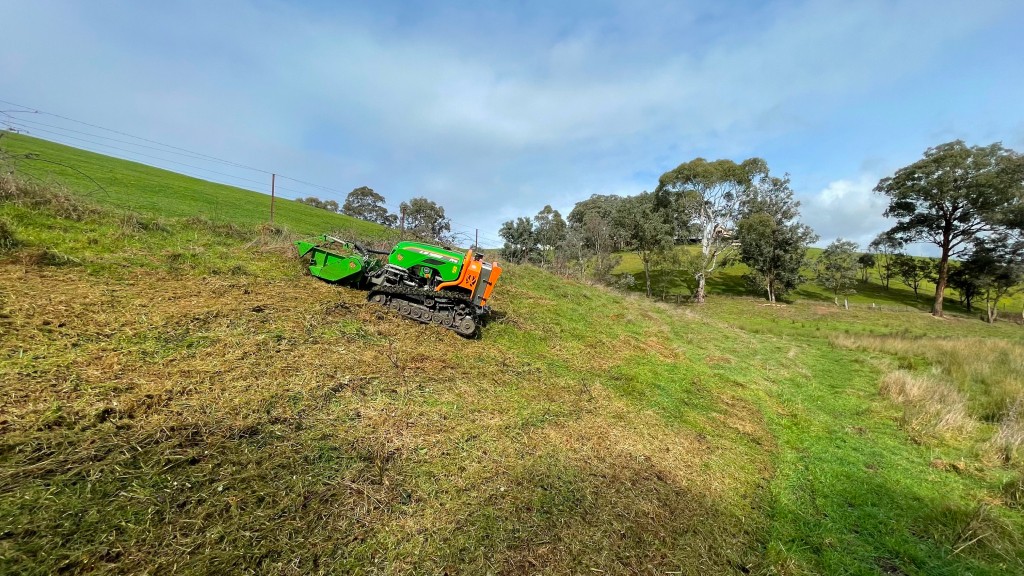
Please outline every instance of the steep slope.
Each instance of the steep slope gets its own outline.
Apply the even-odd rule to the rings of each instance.
[[[0,398],[0,572],[7,573],[466,573],[1008,573],[1024,567],[1024,519],[1000,490],[1003,468],[936,466],[970,458],[966,444],[911,440],[894,405],[877,393],[887,356],[840,345],[838,339],[872,335],[993,337],[975,322],[804,306],[768,307],[746,299],[722,299],[704,308],[673,307],[571,281],[528,267],[510,267],[494,295],[495,318],[478,341],[397,319],[353,289],[320,283],[303,273],[288,240],[275,231],[174,215],[141,216],[83,202],[77,197],[19,184],[0,204],[14,247],[0,254],[0,376],[7,394]],[[1008,346],[1020,346],[1020,330],[998,325],[994,333]]]
[[[686,404],[702,409],[691,428],[663,418],[642,399],[660,378],[705,373],[699,363],[674,364],[685,355],[673,345],[654,345],[669,329],[662,317],[616,295],[562,282],[533,269],[511,269],[501,287],[500,316],[479,342],[399,320],[365,302],[363,293],[320,283],[304,275],[291,254],[265,242],[256,244],[210,231],[171,218],[158,230],[116,230],[121,217],[97,211],[81,222],[54,217],[44,209],[5,204],[2,213],[26,244],[2,264],[5,324],[1,373],[12,394],[4,399],[2,508],[8,527],[4,557],[13,571],[172,569],[338,571],[339,567],[479,571],[574,571],[590,567],[612,570],[709,565],[725,571],[755,561],[757,543],[746,516],[767,471],[767,458],[754,450],[749,435],[768,441],[753,408],[736,398],[722,404],[709,391],[665,389],[649,400],[677,415]],[[119,267],[109,260],[132,242],[173,245],[179,235],[185,243],[218,247],[192,251],[187,268],[178,257],[126,258]],[[63,238],[93,238],[74,249]]]
[[[203,180],[133,162],[118,159],[23,135],[0,131],[0,147],[9,161],[25,178],[58,183],[89,197],[96,204],[134,212],[147,216],[187,218],[197,216],[242,226],[254,226],[269,221],[270,195]],[[275,223],[301,235],[319,234],[331,230],[344,230],[366,237],[383,235],[386,229],[378,225],[278,197],[275,202]]]

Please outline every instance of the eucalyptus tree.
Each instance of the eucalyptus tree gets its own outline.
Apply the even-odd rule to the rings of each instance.
[[[918,298],[920,288],[925,280],[929,279],[936,271],[936,267],[931,260],[901,254],[896,257],[893,264],[895,274],[902,282],[913,290],[916,299]]]
[[[383,196],[366,186],[362,186],[352,190],[347,196],[341,210],[345,214],[353,217],[391,227],[397,226],[398,217],[390,213],[385,205],[386,200]]]
[[[594,277],[599,280],[605,280],[619,259],[614,252],[622,247],[622,234],[615,224],[619,204],[623,201],[623,197],[612,195],[592,195],[589,199],[578,202],[566,218],[569,228],[578,232],[581,237],[583,247],[592,257]]]
[[[739,243],[739,259],[752,269],[751,279],[758,288],[765,291],[768,301],[775,303],[777,296],[796,288],[801,281],[801,269],[805,261],[807,247],[818,238],[809,226],[799,222],[799,202],[794,199],[788,177],[779,178],[766,176],[757,181],[747,197],[741,203],[741,216],[737,224],[736,239]]]
[[[983,299],[986,306],[986,320],[990,323],[995,322],[998,312],[998,306],[1001,300],[1021,288],[1021,284],[1024,280],[1024,242],[1013,238],[1010,234],[996,234],[978,241],[970,256],[962,265],[971,275],[977,291],[977,295]]]
[[[838,295],[852,293],[857,280],[858,267],[857,256],[858,245],[854,242],[840,238],[829,244],[819,256],[817,278],[820,284],[833,292],[836,304],[838,304]]]
[[[672,245],[671,226],[664,213],[659,211],[653,194],[646,192],[634,196],[625,198],[619,203],[616,215],[616,225],[621,231],[629,249],[640,257],[644,268],[647,298],[652,297],[650,276],[651,262],[655,255]]]
[[[534,217],[534,233],[537,243],[542,251],[554,266],[556,259],[556,249],[564,241],[567,230],[567,224],[558,211],[553,209],[550,205],[545,205]]]
[[[697,283],[695,301],[702,304],[706,297],[706,280],[738,249],[735,238],[737,221],[741,214],[741,205],[754,186],[755,180],[767,175],[767,166],[763,159],[752,158],[739,163],[729,160],[708,161],[698,157],[662,174],[655,192],[658,205],[672,214],[673,230],[676,234],[692,232],[700,244],[699,263],[695,276]]]
[[[948,282],[950,259],[968,254],[975,239],[999,232],[1006,225],[1006,215],[1019,213],[1024,187],[1024,157],[996,143],[986,146],[968,147],[961,139],[928,149],[921,160],[900,169],[893,176],[882,179],[874,190],[890,199],[884,215],[898,220],[888,233],[903,242],[929,242],[938,246],[940,253],[937,269],[936,287],[932,314],[942,316],[944,292]]]
[[[513,263],[522,263],[528,261],[538,254],[538,243],[534,224],[529,218],[521,217],[503,223],[499,231],[499,236],[506,241],[502,250],[502,256]]]
[[[891,279],[896,276],[895,262],[902,252],[904,245],[899,239],[888,233],[882,232],[868,245],[868,249],[874,256],[875,265],[878,271],[881,282],[885,289],[889,289]]]
[[[948,278],[948,285],[957,291],[959,298],[959,302],[968,311],[972,311],[974,301],[980,289],[978,273],[967,266],[965,262],[959,263],[951,263]]]
[[[451,230],[451,220],[446,216],[444,208],[436,203],[424,197],[417,197],[401,203],[400,210],[403,215],[403,227],[419,237],[432,240],[444,241]]]
[[[300,197],[295,199],[295,201],[301,203],[332,212],[339,212],[339,206],[337,202],[333,200],[323,200],[317,197],[311,196],[309,197]]]
[[[865,283],[869,282],[869,271],[876,266],[876,262],[875,255],[870,252],[866,252],[858,256],[857,262],[861,268],[861,280]]]

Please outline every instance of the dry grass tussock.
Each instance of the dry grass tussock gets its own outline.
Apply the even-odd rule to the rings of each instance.
[[[166,233],[171,231],[169,223],[162,219],[158,218],[148,218],[134,212],[122,212],[117,218],[122,234],[129,235],[157,232],[162,233]]]
[[[0,219],[0,253],[6,252],[14,249],[21,245],[17,237],[13,228],[7,221]]]
[[[883,378],[880,385],[880,392],[903,405],[901,424],[912,436],[919,440],[932,436],[951,438],[961,438],[970,435],[974,430],[976,423],[969,413],[966,400],[956,388],[933,375],[915,374],[901,370],[887,373]]]
[[[327,572],[584,572],[590,568],[619,573],[678,569],[679,559],[721,573],[749,563],[756,550],[748,513],[756,489],[741,471],[720,462],[704,437],[637,411],[598,387],[548,378],[543,371],[488,341],[468,341],[436,328],[399,321],[366,301],[363,293],[309,281],[275,281],[246,277],[195,277],[148,270],[121,281],[0,265],[3,306],[0,327],[0,379],[6,383],[0,402],[0,507],[8,524],[3,554],[15,566],[40,566],[53,571],[322,573]],[[755,454],[751,465],[767,469],[765,454]]]
[[[841,347],[878,352],[897,356],[902,368],[917,368],[923,362],[935,367],[968,397],[972,414],[981,421],[996,422],[1002,420],[1013,406],[1024,399],[1024,344],[1001,339],[967,338],[909,338],[897,336],[841,336],[833,339],[833,343]]]
[[[1020,567],[1019,561],[1013,561],[1021,542],[1021,536],[1008,521],[994,510],[991,504],[982,502],[970,508],[948,506],[939,510],[939,516],[930,525],[931,536],[947,543],[949,549],[953,555],[961,554],[973,549],[985,549]]]
[[[44,209],[58,217],[76,221],[82,221],[101,212],[97,207],[71,192],[61,185],[29,181],[8,173],[0,176],[0,201],[34,209]]]
[[[993,430],[990,437],[976,446],[982,462],[991,466],[1016,465],[1024,456],[1024,344],[1007,340],[972,338],[940,339],[915,339],[896,336],[840,336],[833,339],[834,344],[848,348],[894,354],[903,368],[890,372],[882,379],[881,392],[904,404],[903,424],[919,439],[930,435],[963,440],[985,424]]]
[[[983,447],[983,453],[989,460],[999,464],[1021,464],[1024,459],[1024,402],[1019,401],[1012,406],[1010,410],[997,426],[995,432],[991,438]]]
[[[1001,488],[1003,502],[1007,505],[1013,508],[1019,508],[1024,507],[1024,466],[1022,469],[1018,470],[1005,479]]]

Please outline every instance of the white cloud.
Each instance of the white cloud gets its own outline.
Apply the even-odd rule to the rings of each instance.
[[[650,189],[657,181],[636,174],[656,174],[695,156],[742,158],[759,154],[764,142],[819,123],[830,114],[846,113],[850,98],[886,87],[940,57],[945,46],[1004,17],[1009,2],[801,2],[732,10],[719,4],[639,7],[627,2],[568,13],[568,8],[495,8],[489,13],[454,13],[442,6],[409,16],[410,7],[382,4],[371,14],[352,8],[301,8],[281,3],[240,0],[155,5],[35,1],[7,7],[5,41],[19,49],[0,55],[1,97],[345,190],[369,184],[394,203],[424,193],[444,204],[456,221],[478,224],[493,235],[506,214],[533,214],[546,203],[571,203],[594,193]],[[859,180],[834,182],[804,206],[821,236],[866,234],[870,225],[831,215],[833,210],[868,216],[876,208]]]
[[[804,221],[808,224],[821,236],[819,244],[823,246],[840,237],[857,242],[863,249],[881,232],[891,227],[894,222],[882,216],[888,204],[887,198],[872,191],[879,179],[868,175],[862,175],[855,180],[840,180],[829,183],[824,189],[804,200],[801,209]]]

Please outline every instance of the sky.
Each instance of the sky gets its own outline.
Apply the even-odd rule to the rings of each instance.
[[[502,221],[536,213],[547,203],[565,214],[592,194],[633,194],[655,188],[660,174],[694,158],[764,158],[774,174],[789,173],[805,219],[826,243],[839,236],[865,244],[886,227],[884,198],[871,192],[880,179],[917,160],[928,147],[959,138],[974,146],[998,141],[1024,152],[1024,2],[995,0],[787,1],[373,2],[239,0],[154,2],[0,0],[5,48],[0,54],[0,121],[34,135],[261,191],[270,189],[267,174],[178,153],[163,144],[303,181],[282,180],[281,196],[313,195],[342,202],[346,192],[365,184],[383,195],[393,209],[403,200],[423,195],[444,206],[458,233],[480,228],[481,244],[495,240]]]

